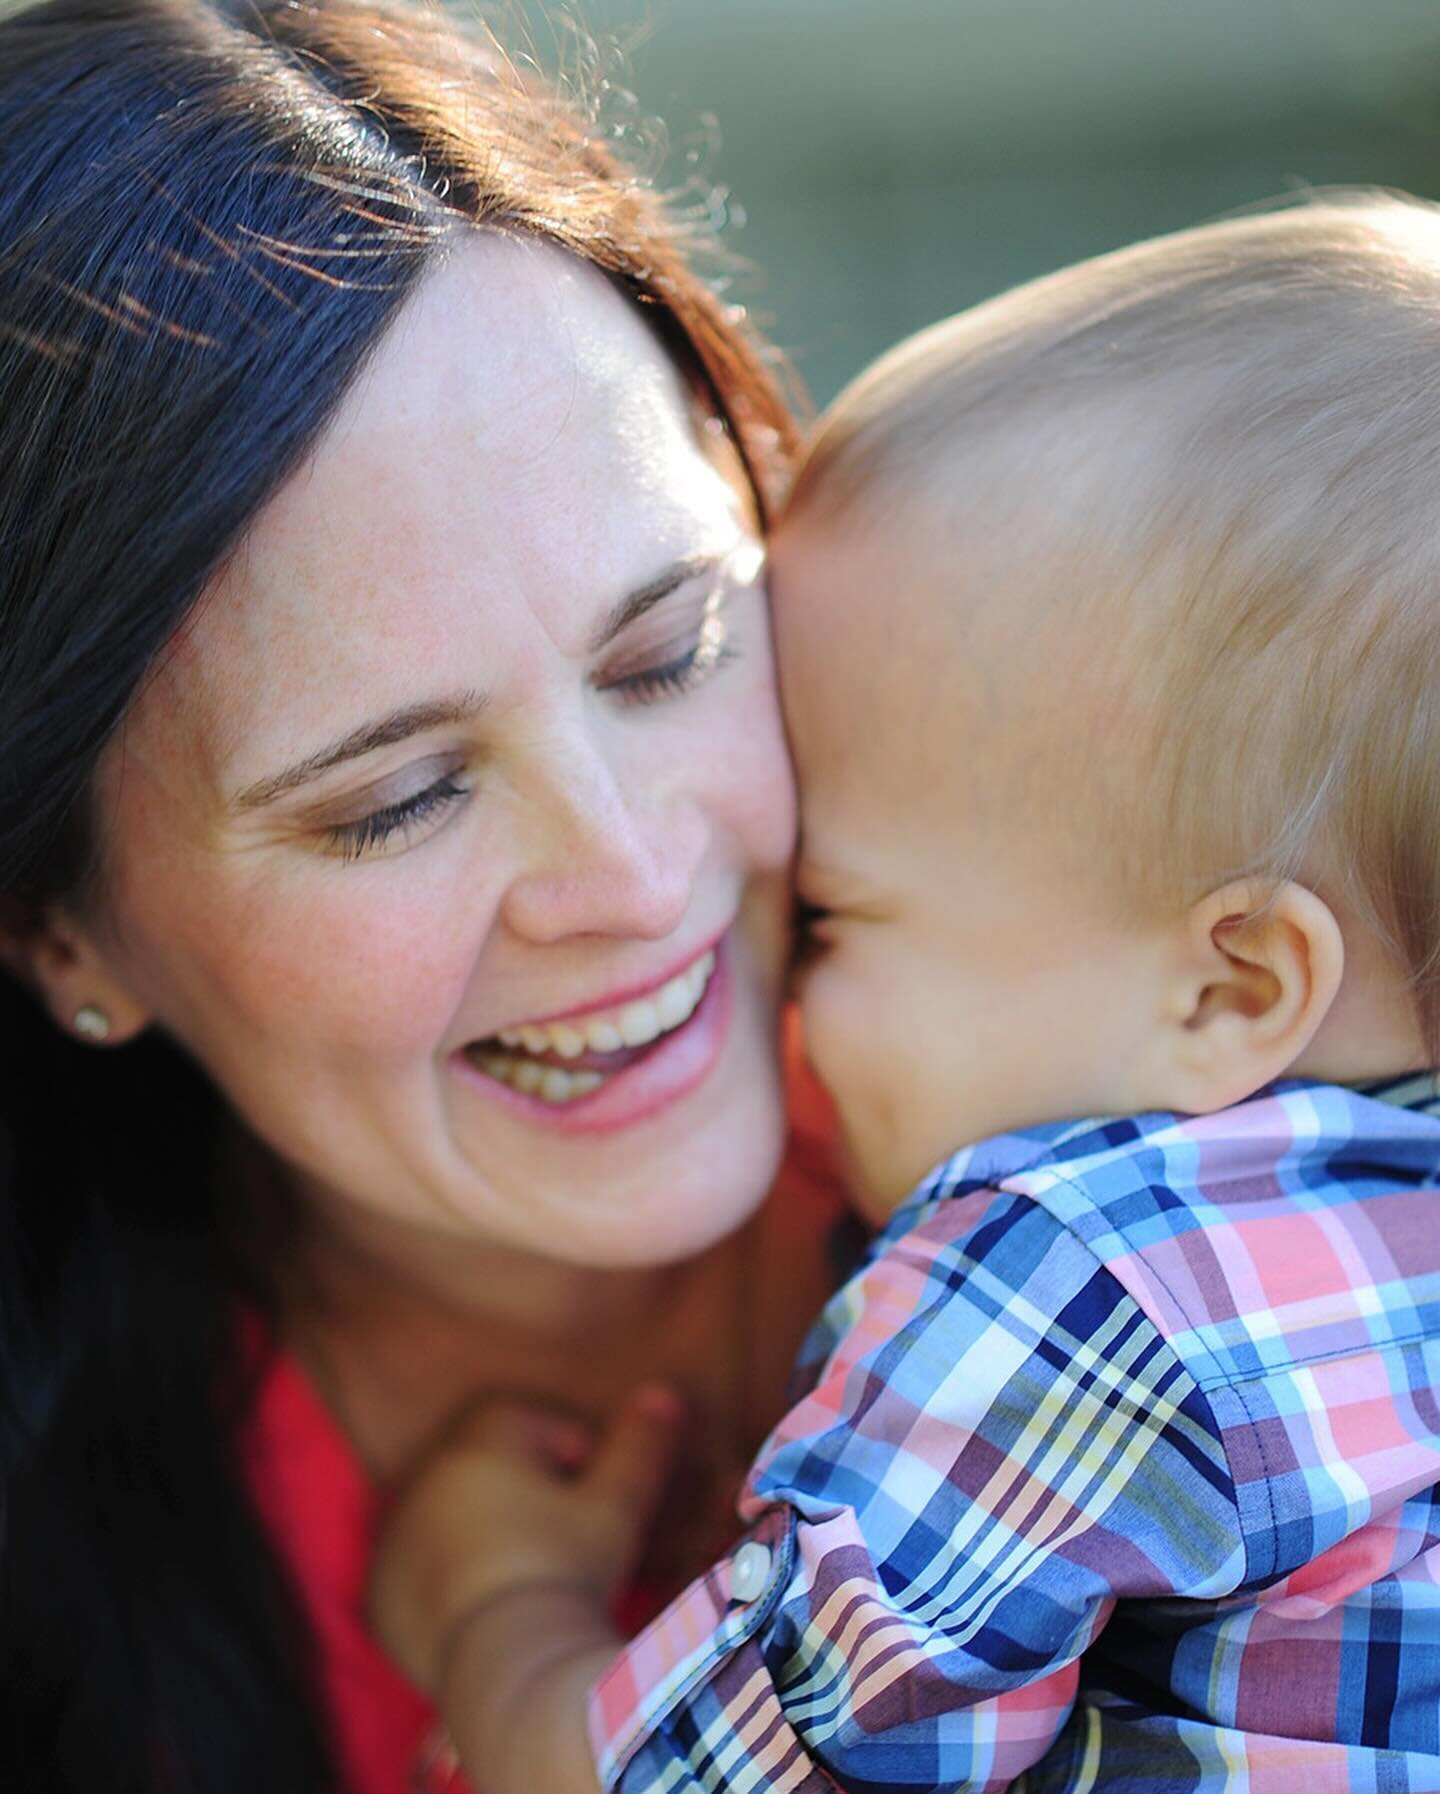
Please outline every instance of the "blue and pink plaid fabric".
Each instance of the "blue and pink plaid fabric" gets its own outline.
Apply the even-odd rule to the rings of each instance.
[[[631,1794],[689,1791],[1073,1790],[1289,1794],[1440,1788],[1440,1100],[1431,1076],[1370,1093],[1292,1081],[1210,1118],[1157,1115],[1056,1126],[989,1140],[948,1160],[910,1197],[819,1321],[802,1361],[802,1395],[761,1450],[741,1504],[747,1539],[634,1641],[595,1691],[590,1720],[606,1786]]]

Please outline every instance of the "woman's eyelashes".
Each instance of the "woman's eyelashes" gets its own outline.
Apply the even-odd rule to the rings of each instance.
[[[723,666],[738,658],[738,650],[723,639],[711,648],[701,639],[682,654],[662,664],[611,682],[605,689],[619,692],[630,703],[649,703],[680,696],[696,688]]]
[[[389,804],[353,822],[334,826],[324,831],[327,844],[345,860],[355,860],[392,842],[400,835],[408,843],[414,832],[432,819],[449,810],[454,802],[467,794],[467,787],[457,782],[454,775],[445,775],[415,795]]]
[[[707,597],[696,630],[686,638],[684,650],[657,661],[653,659],[634,671],[613,673],[599,684],[602,690],[617,692],[626,702],[647,703],[680,696],[698,687],[718,670],[738,658],[738,648],[733,644],[730,626],[722,607],[733,594],[729,588],[721,588]]]

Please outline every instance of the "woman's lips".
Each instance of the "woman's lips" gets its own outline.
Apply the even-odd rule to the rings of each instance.
[[[640,1002],[657,1002],[666,987],[686,977],[709,955],[713,954],[725,931],[721,930],[705,947],[694,949],[660,978],[654,978],[643,984],[630,985],[605,997],[565,1011],[500,1030],[495,1038],[503,1039],[549,1028],[570,1028],[583,1029],[601,1024],[608,1017]]]
[[[469,1084],[514,1113],[551,1131],[600,1133],[627,1127],[684,1096],[708,1075],[723,1048],[733,1005],[729,936],[690,963],[701,970],[713,954],[713,962],[688,1016],[651,1040],[601,1053],[587,1045],[562,1053],[550,1042],[540,1052],[501,1051],[494,1039],[473,1044],[454,1056],[456,1066]],[[543,1095],[536,1080],[552,1080]],[[570,1080],[568,1088],[554,1084],[559,1079]],[[532,1087],[516,1087],[516,1078]]]

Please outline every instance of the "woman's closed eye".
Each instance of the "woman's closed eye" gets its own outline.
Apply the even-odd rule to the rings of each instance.
[[[737,659],[740,651],[733,641],[729,622],[721,607],[729,592],[723,590],[712,594],[705,604],[698,625],[678,640],[648,653],[644,664],[629,671],[622,667],[609,673],[600,683],[600,689],[618,693],[626,703],[648,704],[682,696],[700,686],[721,668]]]
[[[684,633],[627,658],[598,681],[600,691],[615,692],[625,706],[664,702],[696,690],[740,656],[724,607],[736,588],[721,587],[705,599],[698,620]],[[386,850],[404,850],[431,833],[463,798],[470,797],[470,786],[453,771],[448,771],[421,789],[346,822],[329,823],[321,833],[326,849],[342,859],[363,859]]]
[[[709,647],[701,640],[696,640],[687,650],[661,664],[613,681],[605,689],[619,692],[628,703],[646,704],[681,696],[695,689],[723,666],[738,658],[738,650],[722,639],[716,647]]]
[[[456,801],[467,795],[468,790],[453,773],[444,775],[414,795],[390,803],[352,822],[332,826],[324,831],[326,843],[345,860],[355,860],[392,843],[400,836],[406,845],[429,823],[451,809]]]
[[[402,797],[350,822],[336,823],[325,829],[325,845],[344,859],[361,859],[388,847],[408,847],[469,791],[449,773],[410,797]],[[713,629],[708,618],[685,649],[653,665],[611,679],[604,689],[617,692],[625,703],[661,703],[668,698],[683,698],[738,655],[721,624]]]

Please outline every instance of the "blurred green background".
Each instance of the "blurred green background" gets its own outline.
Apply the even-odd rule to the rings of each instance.
[[[645,146],[666,186],[723,189],[727,248],[747,262],[731,291],[766,323],[820,402],[875,353],[914,328],[1009,285],[1082,256],[1316,185],[1374,183],[1440,197],[1440,0],[879,0],[589,0],[565,10],[512,0],[500,24],[511,45],[528,31],[541,61],[577,73],[612,128]],[[666,153],[647,121],[664,121]]]

